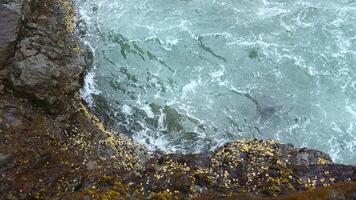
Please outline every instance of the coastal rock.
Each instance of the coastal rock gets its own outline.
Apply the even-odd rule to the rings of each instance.
[[[0,95],[3,94],[4,94],[4,90],[5,86],[1,83],[0,84]]]
[[[5,88],[0,96],[0,198],[9,199],[288,199],[288,195],[292,195],[291,199],[302,199],[306,197],[324,197],[320,199],[351,199],[355,197],[356,185],[356,167],[334,164],[328,155],[320,151],[309,149],[299,149],[292,146],[269,140],[247,140],[235,141],[222,146],[212,153],[181,155],[150,151],[121,134],[115,134],[104,126],[99,119],[88,111],[78,94],[83,73],[82,53],[74,36],[72,0],[47,0],[37,1],[25,1],[21,11],[24,17],[24,22],[14,58],[6,61],[6,68],[0,71],[0,79]],[[0,3],[15,4],[20,1],[0,0]],[[13,39],[16,44],[17,36]],[[11,49],[7,52],[11,55]]]
[[[9,155],[0,153],[0,167],[5,163],[10,156]]]
[[[68,30],[64,27],[72,27],[74,22],[68,18],[70,16],[74,14],[69,3],[61,7],[59,2],[54,2],[51,4],[60,16],[68,15],[68,17],[59,18],[53,13],[48,11],[47,5],[43,4],[38,1],[25,1],[22,6],[22,15],[24,19],[22,24],[21,39],[17,43],[17,50],[12,62],[7,66],[7,74],[8,84],[16,93],[35,101],[40,102],[41,105],[52,112],[63,111],[67,103],[70,99],[69,96],[73,97],[74,93],[79,90],[80,86],[79,82],[83,73],[84,60],[82,56],[78,56],[80,50],[77,42],[74,41],[75,37],[71,34],[65,34]]]
[[[15,63],[14,66],[19,73],[18,75],[12,74],[10,79],[12,84],[15,88],[24,88],[26,91],[26,93],[34,94],[38,99],[43,100],[49,97],[49,92],[54,88],[58,87],[58,80],[60,77],[60,67],[54,63],[49,60],[45,55],[40,53],[29,57],[24,60]]]
[[[291,160],[293,160],[293,162],[297,164],[302,165],[321,164],[327,164],[332,163],[332,160],[330,156],[323,152],[314,150],[313,149],[303,148],[295,152],[291,155]]]
[[[0,69],[6,65],[7,63],[8,65],[7,61],[15,52],[15,48],[18,35],[19,34],[20,22],[21,17],[16,8],[11,7],[4,4],[0,4],[0,58]]]
[[[9,167],[8,163],[10,159],[11,156],[9,154],[3,153],[0,152],[0,174],[1,174],[6,171]]]

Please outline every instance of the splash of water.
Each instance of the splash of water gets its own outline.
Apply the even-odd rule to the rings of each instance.
[[[103,0],[93,1],[77,0],[80,30],[83,39],[92,47],[92,71],[88,75],[81,95],[90,103],[91,108],[113,128],[128,135],[152,148],[159,148],[169,152],[191,153],[209,151],[228,141],[244,138],[271,138],[299,146],[305,146],[320,149],[330,154],[335,161],[354,164],[356,157],[356,3],[352,1],[329,0],[321,1],[291,0],[284,1],[252,0],[233,1],[229,0]]]

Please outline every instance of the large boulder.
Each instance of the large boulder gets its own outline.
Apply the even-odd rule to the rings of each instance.
[[[18,88],[23,88],[28,91],[32,92],[37,98],[43,100],[50,97],[49,96],[51,88],[55,88],[57,87],[60,75],[59,66],[52,62],[43,54],[39,53],[39,54],[29,57],[19,62],[16,62],[15,66],[19,73],[17,76],[11,76],[11,81],[14,86]]]
[[[11,8],[16,12],[16,4],[20,11],[21,25],[21,35],[17,38],[19,28],[12,28],[13,32],[8,32],[12,29],[0,27],[0,32],[4,32],[4,35],[13,35],[11,39],[5,41],[14,41],[11,45],[11,52],[7,46],[5,52],[9,52],[14,54],[12,59],[5,64],[6,60],[13,55],[8,55],[3,60],[3,65],[4,69],[0,69],[0,77],[8,89],[10,89],[20,96],[29,99],[52,113],[63,112],[73,96],[80,87],[80,83],[83,71],[82,67],[84,64],[78,42],[74,34],[67,32],[70,27],[74,27],[74,23],[71,19],[75,14],[70,5],[62,6],[62,2],[56,1],[46,2],[51,4],[51,10],[49,10],[49,5],[37,0],[26,1],[18,0],[0,0],[0,4],[5,2],[7,8]],[[5,14],[7,18],[11,15]],[[56,10],[56,13],[51,11]]]
[[[19,31],[21,19],[21,16],[18,11],[18,6],[15,4],[10,4],[8,5],[4,4],[0,4],[0,68],[1,68],[7,64],[7,60],[14,54],[16,43]]]

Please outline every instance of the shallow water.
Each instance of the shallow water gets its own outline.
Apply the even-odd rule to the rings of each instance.
[[[86,84],[82,90],[82,94],[93,110],[110,126],[120,132],[130,135],[136,140],[153,149],[158,148],[169,152],[192,153],[209,151],[229,141],[244,138],[271,138],[300,147],[304,146],[318,149],[330,154],[335,162],[356,164],[356,2],[352,0],[238,0],[99,0],[93,1],[77,0],[79,31],[85,44],[91,52],[92,69],[86,78]]]

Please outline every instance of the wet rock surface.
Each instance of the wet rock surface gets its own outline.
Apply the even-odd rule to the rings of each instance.
[[[225,145],[211,154],[183,155],[168,155],[161,152],[150,152],[121,134],[114,134],[105,128],[97,118],[88,112],[87,108],[83,105],[78,93],[81,78],[85,72],[82,53],[74,34],[74,12],[70,0],[16,1],[8,1],[0,0],[0,13],[8,12],[3,15],[11,21],[0,18],[1,45],[0,50],[7,51],[1,57],[3,65],[0,70],[0,199],[190,199],[356,199],[356,167],[334,164],[328,155],[319,151],[305,148],[300,149],[273,141],[248,140],[236,141]],[[4,32],[3,27],[12,26]]]

